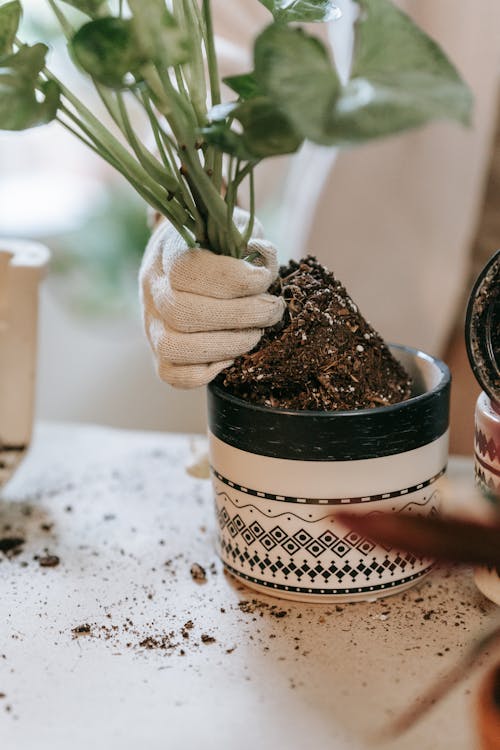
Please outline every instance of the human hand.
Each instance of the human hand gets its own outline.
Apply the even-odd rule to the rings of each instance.
[[[238,357],[254,348],[262,336],[263,328],[276,324],[282,317],[285,307],[284,299],[265,293],[278,274],[277,252],[273,245],[264,239],[261,225],[256,221],[253,236],[248,244],[249,257],[257,254],[256,260],[252,262],[215,254],[205,249],[189,247],[169,222],[163,222],[154,232],[146,249],[140,272],[141,297],[146,333],[155,356],[158,372],[161,379],[178,388],[192,388],[207,384]],[[249,219],[248,213],[236,208],[234,219],[239,230],[244,231]]]

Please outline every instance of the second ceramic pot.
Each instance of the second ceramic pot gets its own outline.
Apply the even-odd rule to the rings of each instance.
[[[409,587],[430,571],[433,562],[381,547],[349,531],[334,515],[343,506],[364,514],[383,511],[437,514],[440,501],[440,482],[447,465],[450,376],[445,364],[415,349],[393,346],[392,350],[414,379],[414,395],[408,400],[392,406],[346,412],[294,411],[257,406],[231,395],[214,382],[208,388],[209,440],[219,538],[219,552],[227,570],[252,588],[280,597],[311,602],[348,601],[386,596]]]

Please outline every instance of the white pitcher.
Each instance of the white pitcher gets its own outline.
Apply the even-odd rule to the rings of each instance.
[[[47,248],[37,243],[0,238],[0,487],[11,477],[27,450],[31,439],[34,409],[37,343],[39,285],[45,274],[50,255]]]

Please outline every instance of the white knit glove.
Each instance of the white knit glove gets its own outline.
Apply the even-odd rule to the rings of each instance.
[[[265,293],[278,274],[277,252],[273,245],[264,239],[261,225],[256,221],[253,236],[248,245],[248,255],[258,253],[258,257],[252,263],[226,256],[217,255],[205,249],[189,249],[185,242],[169,222],[163,222],[155,231],[146,249],[140,272],[140,283],[145,329],[156,360],[158,373],[162,380],[178,388],[192,388],[207,384],[238,357],[254,348],[260,339],[264,328],[276,324],[283,315],[285,303],[282,298]],[[250,218],[247,212],[236,208],[234,219],[239,230],[243,232]]]

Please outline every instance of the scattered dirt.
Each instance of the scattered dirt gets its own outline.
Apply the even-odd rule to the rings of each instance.
[[[241,600],[238,604],[238,608],[243,612],[249,614],[257,613],[262,617],[265,611],[266,612],[273,617],[280,619],[287,616],[288,612],[282,609],[277,605],[271,605],[260,601],[256,599],[250,600]]]
[[[7,558],[11,558],[18,555],[22,552],[22,547],[25,543],[25,539],[18,537],[4,537],[0,539],[0,550]]]
[[[139,642],[138,647],[149,650],[169,650],[177,648],[177,644],[172,641],[174,633],[170,633],[157,636],[149,636]]]
[[[193,580],[198,583],[206,583],[207,580],[206,571],[201,565],[197,563],[193,563],[190,569],[191,576]]]
[[[258,404],[282,408],[320,410],[350,410],[385,406],[403,401],[411,395],[411,379],[399,362],[394,358],[381,337],[364,318],[342,284],[311,255],[299,262],[292,261],[280,270],[280,276],[269,291],[286,299],[287,307],[283,320],[275,327],[267,329],[255,350],[239,358],[219,376],[219,381],[233,394]]]
[[[75,627],[71,631],[74,635],[74,637],[84,636],[93,634],[92,633],[92,629],[90,625],[86,623]]]
[[[57,567],[60,563],[60,558],[55,555],[46,555],[39,558],[39,563],[40,567],[46,568],[50,568]]]
[[[203,634],[202,633],[201,638],[202,643],[207,645],[215,643],[216,641],[215,637],[211,636],[207,634]]]

